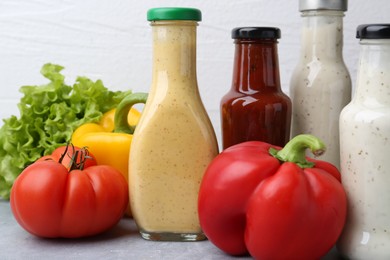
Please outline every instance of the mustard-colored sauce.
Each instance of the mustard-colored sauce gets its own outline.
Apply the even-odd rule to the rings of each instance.
[[[200,98],[197,85],[195,59],[196,22],[186,22],[177,23],[161,22],[153,25],[154,43],[153,80],[150,94],[139,123],[134,134],[130,156],[129,177],[130,199],[134,217],[141,233],[175,233],[192,234],[201,233],[198,217],[197,206],[198,193],[201,180],[208,164],[218,153],[218,147],[212,126]]]

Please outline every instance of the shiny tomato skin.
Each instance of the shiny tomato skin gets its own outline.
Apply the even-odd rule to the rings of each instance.
[[[59,185],[66,183],[68,172],[64,166],[54,161],[46,161],[42,162],[37,162],[27,167],[18,177],[15,181],[11,191],[10,204],[14,216],[20,225],[29,232],[35,235],[45,237],[55,237],[60,232],[59,229],[62,212],[62,202],[64,195],[65,185]]]
[[[128,187],[126,181],[120,172],[109,166],[102,165],[89,167],[84,170],[74,170],[70,172],[61,164],[52,160],[35,162],[26,168],[16,180],[11,191],[10,203],[12,211],[18,223],[27,231],[37,236],[51,238],[57,237],[74,238],[94,235],[102,232],[112,227],[120,220],[124,213],[128,202]]]

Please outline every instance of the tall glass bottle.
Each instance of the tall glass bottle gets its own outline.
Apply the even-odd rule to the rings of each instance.
[[[223,148],[225,149],[232,145],[247,141],[251,141],[255,140],[267,142],[276,145],[283,146],[288,142],[290,135],[291,111],[291,100],[281,91],[277,45],[281,33],[278,28],[266,27],[240,27],[232,30],[232,35],[235,45],[235,55],[234,62],[233,81],[231,89],[221,100],[221,119],[223,143]]]
[[[203,175],[208,164],[218,153],[218,147],[214,131],[199,94],[196,73],[196,33],[197,21],[201,21],[201,13],[198,9],[186,8],[156,8],[148,11],[148,19],[151,23],[153,38],[153,68],[151,89],[139,123],[135,131],[132,143],[129,166],[129,185],[131,206],[133,215],[143,238],[151,240],[191,241],[205,239],[198,220],[197,204],[198,192]]]
[[[302,14],[303,25],[301,31],[301,50],[299,62],[293,73],[290,84],[290,96],[292,100],[293,113],[292,116],[292,129],[291,133],[292,137],[303,133],[308,134],[312,134],[323,140],[327,147],[327,152],[321,158],[339,167],[340,156],[339,153],[339,116],[341,111],[349,102],[351,98],[351,81],[349,73],[346,67],[342,56],[343,42],[343,19],[344,13],[347,9],[347,0],[336,0],[332,1],[322,0],[300,0],[300,10]]]
[[[348,215],[345,228],[338,243],[338,250],[350,259],[390,259],[390,24],[372,24],[370,25],[362,25],[357,28],[357,38],[360,38],[360,56],[355,93],[351,102],[342,111],[340,118],[341,170],[343,184],[346,190],[348,201]]]

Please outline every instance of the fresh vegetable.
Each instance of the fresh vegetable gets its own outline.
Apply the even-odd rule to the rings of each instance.
[[[283,149],[263,142],[254,141],[242,143],[226,149],[213,160],[207,169],[201,184],[199,196],[199,215],[201,226],[207,237],[219,248],[229,254],[236,255],[249,254],[257,259],[318,259],[327,253],[335,243],[341,232],[345,222],[347,204],[345,192],[341,184],[340,174],[336,167],[326,162],[305,157],[305,149],[310,148],[313,153],[317,155],[321,154],[325,148],[324,144],[314,136],[308,135],[299,135],[291,140]]]
[[[114,124],[112,128],[111,111],[107,114],[103,115],[102,121],[98,124],[94,123],[87,123],[77,128],[72,136],[72,143],[77,146],[82,147],[88,147],[89,151],[94,154],[98,164],[110,165],[120,171],[127,181],[128,179],[128,168],[130,147],[133,136],[132,135],[135,129],[135,125],[130,125],[129,121],[137,122],[140,116],[139,112],[129,108],[138,103],[145,103],[147,98],[147,93],[133,93],[124,98],[115,111]],[[130,207],[128,206],[127,215],[131,215]]]
[[[42,67],[41,74],[51,82],[41,86],[24,86],[19,89],[24,95],[18,105],[20,112],[20,117],[13,116],[4,120],[4,124],[0,129],[0,197],[8,199],[10,190],[14,181],[24,168],[42,156],[49,154],[56,148],[65,144],[69,141],[74,130],[79,126],[87,122],[98,122],[103,114],[116,106],[131,91],[123,92],[113,92],[106,89],[100,79],[94,82],[85,77],[78,77],[72,87],[64,82],[64,76],[60,73],[63,67],[52,64],[46,64]]]
[[[95,157],[91,154],[89,152],[87,149],[76,147],[72,144],[71,147],[68,145],[59,147],[55,149],[51,155],[48,155],[44,156],[37,160],[38,161],[45,161],[50,160],[58,162],[65,166],[68,171],[70,171],[74,165],[78,165],[83,162],[84,163],[83,167],[85,168],[97,165]],[[76,152],[82,155],[84,155],[84,157],[78,156],[76,157],[77,161],[75,163],[73,157]]]
[[[112,167],[104,165],[90,166],[93,159],[84,148],[66,149],[58,162],[57,155],[39,160],[26,168],[15,181],[11,191],[10,203],[12,211],[18,223],[27,231],[37,236],[51,238],[59,237],[70,238],[75,238],[94,235],[102,232],[114,226],[122,217],[128,203],[128,189],[126,181],[119,171]],[[71,165],[69,168],[61,159],[71,157]]]
[[[104,128],[104,131],[109,132],[113,132],[115,127],[115,123],[114,122],[115,118],[116,108],[114,108],[109,111],[103,114],[103,115],[100,120],[97,124]],[[141,114],[138,110],[133,107],[132,107],[129,112],[127,116],[127,124],[134,127],[137,125],[140,118]]]

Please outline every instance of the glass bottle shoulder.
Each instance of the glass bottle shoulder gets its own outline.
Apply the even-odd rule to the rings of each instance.
[[[269,104],[291,104],[290,98],[287,95],[280,91],[276,92],[260,93],[262,92],[250,93],[252,94],[242,93],[234,90],[230,90],[221,100],[221,106],[241,106],[239,107],[253,106],[264,107]]]
[[[351,91],[351,81],[350,74],[345,64],[342,60],[339,62],[324,62],[318,59],[313,59],[310,61],[301,61],[295,68],[292,74],[291,80],[290,84],[291,88],[320,88],[322,89],[327,87],[331,89],[332,88],[338,88],[342,87],[347,88],[347,91]]]
[[[150,98],[145,106],[143,113],[136,129],[136,134],[140,134],[144,135],[148,132],[154,132],[158,133],[162,129],[175,129],[180,132],[196,131],[198,130],[204,134],[210,136],[209,138],[213,139],[215,134],[208,116],[203,104],[199,96],[194,94],[194,97],[190,98],[179,97],[175,95],[167,95],[163,96],[155,95]]]

